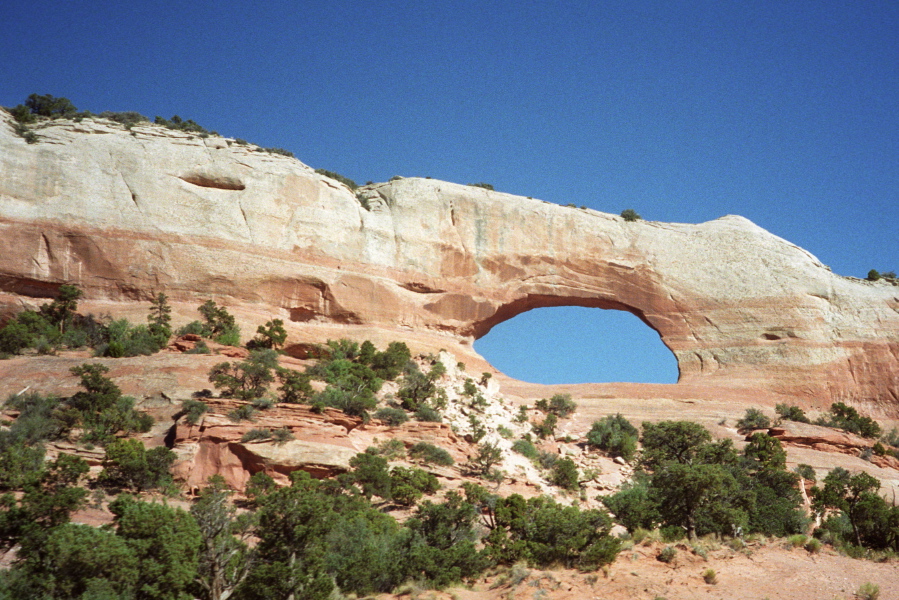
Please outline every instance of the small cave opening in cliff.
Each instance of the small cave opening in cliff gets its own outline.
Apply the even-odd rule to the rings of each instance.
[[[659,334],[635,315],[621,310],[565,306],[534,309],[520,314],[497,325],[474,343],[474,349],[497,369],[508,376],[527,382],[546,384],[623,382],[642,383],[677,383],[679,372],[674,354],[662,342]]]

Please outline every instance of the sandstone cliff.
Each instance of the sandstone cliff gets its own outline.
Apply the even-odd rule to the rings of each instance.
[[[462,345],[485,334],[493,325],[533,307],[571,305],[629,310],[655,329],[677,358],[681,383],[700,385],[711,394],[718,388],[798,396],[824,404],[837,399],[862,404],[874,415],[895,416],[899,399],[899,288],[836,276],[809,253],[737,216],[696,225],[622,221],[620,217],[439,181],[413,178],[366,186],[356,193],[295,160],[216,137],[203,138],[147,124],[130,130],[105,120],[50,121],[36,127],[39,142],[30,145],[14,134],[10,116],[0,110],[0,300],[8,307],[32,298],[50,296],[61,283],[75,283],[84,289],[89,300],[110,302],[147,298],[164,290],[175,302],[195,306],[210,296],[246,314],[286,317],[307,335],[329,337],[335,323],[360,329],[428,333]]]

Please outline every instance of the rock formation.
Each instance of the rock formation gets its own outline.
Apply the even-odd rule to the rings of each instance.
[[[0,302],[9,307],[53,294],[61,283],[77,283],[92,301],[144,300],[161,290],[179,304],[195,306],[211,296],[246,315],[282,316],[307,333],[338,323],[371,330],[430,333],[453,343],[469,343],[502,321],[536,307],[570,305],[630,310],[656,331],[678,360],[681,383],[701,384],[708,389],[741,389],[796,396],[824,404],[837,399],[862,404],[875,415],[897,415],[899,395],[899,289],[884,282],[874,283],[838,276],[805,251],[737,216],[695,225],[624,221],[621,217],[440,181],[413,178],[366,186],[356,192],[292,159],[218,137],[201,137],[148,124],[126,129],[107,120],[49,121],[35,127],[38,143],[28,144],[14,133],[10,116],[0,110]]]

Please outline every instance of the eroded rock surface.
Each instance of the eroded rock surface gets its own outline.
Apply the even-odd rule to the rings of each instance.
[[[677,358],[681,382],[716,388],[798,396],[824,403],[836,400],[865,404],[876,416],[896,416],[899,405],[899,289],[884,282],[873,283],[836,276],[809,253],[737,216],[694,225],[625,221],[619,217],[435,180],[403,179],[364,187],[356,193],[295,160],[217,138],[202,138],[152,125],[137,125],[130,131],[104,120],[52,121],[36,127],[39,142],[30,145],[14,133],[10,116],[0,111],[0,290],[5,307],[52,295],[61,283],[77,283],[93,302],[147,299],[162,290],[177,304],[196,306],[211,296],[257,324],[274,315],[289,320],[310,336],[340,324],[359,329],[430,333],[463,344],[486,333],[493,325],[534,307],[572,305],[630,310],[655,330]]]

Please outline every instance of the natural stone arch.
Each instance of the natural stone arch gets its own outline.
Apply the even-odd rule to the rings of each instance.
[[[821,405],[837,400],[864,403],[886,414],[899,414],[899,297],[892,285],[837,276],[809,253],[739,217],[729,216],[696,225],[623,220],[619,216],[434,180],[410,178],[365,187],[384,200],[384,212],[367,211],[352,190],[293,159],[255,152],[214,139],[188,139],[162,128],[138,135],[108,123],[52,121],[42,125],[54,143],[25,144],[14,132],[12,117],[0,111],[0,314],[22,305],[24,297],[67,283],[79,284],[89,300],[115,302],[167,292],[172,302],[194,307],[212,296],[250,315],[292,316],[308,335],[333,336],[330,326],[437,335],[462,345],[525,307],[571,305],[628,309],[654,328],[677,358],[681,384],[805,398]],[[205,179],[188,182],[178,177],[200,168]]]

